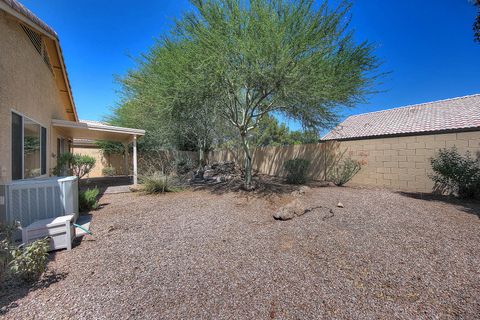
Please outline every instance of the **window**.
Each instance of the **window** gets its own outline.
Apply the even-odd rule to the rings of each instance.
[[[12,112],[12,180],[25,179],[37,177],[46,174],[46,154],[47,134],[46,129],[34,121],[18,114]]]

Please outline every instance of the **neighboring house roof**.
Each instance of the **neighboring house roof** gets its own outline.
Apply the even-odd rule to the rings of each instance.
[[[467,96],[407,106],[386,110],[373,112],[350,116],[331,131],[321,138],[321,140],[344,140],[384,136],[401,135],[421,134],[437,132],[442,132],[480,129],[480,94],[476,94]]]
[[[54,44],[55,49],[58,56],[58,67],[61,71],[68,95],[68,99],[71,104],[71,111],[66,105],[65,107],[67,113],[72,113],[75,121],[78,121],[78,117],[68,76],[64,60],[57,33],[22,4],[16,0],[0,0],[0,9],[15,17],[22,22],[50,39]]]

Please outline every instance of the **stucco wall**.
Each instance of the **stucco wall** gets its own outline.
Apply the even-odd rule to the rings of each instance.
[[[352,179],[351,184],[376,186],[415,192],[433,192],[433,183],[429,176],[431,172],[430,165],[430,158],[442,148],[449,148],[455,145],[460,153],[464,154],[469,150],[474,157],[480,155],[480,131],[466,132],[372,139],[368,139],[295,146],[258,148],[253,153],[253,168],[264,174],[281,176],[285,174],[283,167],[285,161],[297,157],[305,158],[311,161],[309,176],[313,179],[323,180],[324,158],[325,152],[343,152],[355,159],[361,160],[364,164],[360,172]],[[209,155],[210,162],[230,160],[242,161],[242,153],[223,150],[214,152]]]
[[[96,163],[93,170],[86,176],[91,178],[95,177],[99,177],[103,176],[102,172],[103,168],[110,166],[114,167],[117,175],[122,175],[126,174],[125,167],[125,159],[123,155],[119,154],[107,155],[103,155],[102,150],[94,146],[90,147],[82,147],[74,146],[71,153],[86,155],[90,156],[96,159]],[[132,170],[131,156],[129,154],[128,161],[128,171]]]
[[[59,135],[57,131],[51,127],[51,119],[69,119],[62,102],[52,73],[42,59],[16,20],[0,10],[0,119],[1,123],[0,130],[0,184],[9,182],[11,178],[11,110],[15,111],[39,123],[47,129],[47,138],[50,143],[47,144],[47,173],[56,165],[56,140]]]

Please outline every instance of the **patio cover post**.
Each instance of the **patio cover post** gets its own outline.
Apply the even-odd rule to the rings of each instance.
[[[138,182],[137,175],[137,138],[135,134],[133,137],[133,183],[135,186]]]

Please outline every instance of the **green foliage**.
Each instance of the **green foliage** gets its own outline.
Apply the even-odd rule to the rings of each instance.
[[[24,152],[27,153],[32,153],[38,150],[40,150],[40,138],[35,136],[25,136],[24,139]]]
[[[325,2],[318,6],[311,0],[248,1],[234,0],[192,0],[194,10],[184,15],[177,23],[171,34],[164,37],[139,61],[139,66],[122,79],[124,99],[112,118],[110,123],[131,126],[139,125],[148,130],[144,143],[153,145],[174,146],[175,137],[192,141],[198,150],[207,151],[214,144],[221,141],[233,131],[245,154],[245,185],[250,188],[252,168],[249,136],[266,115],[278,114],[299,121],[306,128],[318,131],[333,124],[337,119],[336,105],[351,106],[363,101],[366,94],[370,93],[378,63],[373,53],[373,46],[367,42],[355,43],[353,33],[346,31],[349,20],[349,5],[343,2],[332,11]],[[261,144],[269,139],[259,138]]]
[[[86,155],[67,153],[65,153],[58,156],[57,162],[57,166],[53,170],[53,175],[63,175],[65,171],[69,174],[76,175],[80,179],[91,171],[94,166],[96,162],[96,158]]]
[[[353,178],[361,169],[361,162],[347,157],[335,165],[330,171],[330,175],[329,180],[333,182],[336,186],[341,186],[345,184]]]
[[[13,244],[13,234],[18,228],[18,224],[6,224],[0,223],[0,281],[4,277],[8,270],[8,267],[13,258],[13,253],[16,248]]]
[[[105,176],[115,176],[116,174],[116,169],[112,166],[109,166],[102,168],[102,175]]]
[[[268,146],[281,146],[313,143],[317,143],[320,137],[314,130],[298,131],[290,131],[284,123],[280,123],[274,116],[266,115],[259,121],[257,128],[253,129],[250,134],[250,145],[253,146],[263,147]]]
[[[25,246],[16,247],[13,242],[13,233],[18,230],[18,224],[12,224],[6,225],[0,223],[0,279],[2,279],[7,272],[9,272],[23,280],[30,282],[36,280],[46,269],[46,265],[48,257],[49,243],[49,239],[48,238],[37,240]]]
[[[143,186],[143,191],[148,194],[153,194],[179,191],[179,189],[174,182],[173,177],[163,174],[159,172],[155,172],[154,174],[147,176],[142,176],[140,179],[141,183]]]
[[[308,160],[300,158],[291,159],[286,161],[284,166],[287,173],[286,179],[287,183],[294,184],[302,184],[306,183],[307,179],[307,173],[310,163]]]
[[[213,144],[223,135],[222,131],[225,126],[223,122],[219,120],[220,115],[215,111],[215,105],[219,102],[213,99],[214,95],[213,91],[199,84],[192,86],[179,76],[188,75],[192,79],[196,77],[196,73],[191,74],[199,62],[185,57],[191,44],[185,41],[172,42],[168,41],[157,43],[148,53],[143,55],[135,70],[130,70],[126,76],[120,79],[123,99],[113,115],[109,120],[110,124],[131,127],[140,127],[146,130],[146,135],[139,143],[139,150],[149,150],[172,149],[183,151],[199,151],[208,152]]]
[[[18,276],[25,281],[30,282],[37,280],[45,271],[48,257],[49,243],[50,239],[48,238],[37,240],[27,245],[23,248],[18,248],[12,251],[13,260],[10,263],[10,269],[12,273]]]
[[[88,189],[84,191],[79,192],[79,211],[81,212],[85,212],[93,210],[96,210],[99,206],[97,198],[99,193],[99,189],[98,188],[94,188],[92,189]]]
[[[182,175],[186,174],[191,171],[196,169],[197,165],[191,158],[187,157],[181,157],[176,159],[175,158],[176,172],[177,174]]]
[[[434,173],[430,176],[435,183],[437,191],[455,194],[463,198],[471,198],[480,195],[480,158],[474,159],[468,151],[464,156],[459,154],[458,150],[454,147],[450,149],[441,149],[436,156],[431,159],[431,165]]]
[[[474,5],[477,7],[477,15],[473,25],[474,37],[475,41],[479,42],[480,44],[480,0],[473,0]]]
[[[125,148],[123,144],[119,142],[107,141],[100,140],[95,142],[96,146],[100,148],[105,155],[122,154],[124,154],[125,150]]]

